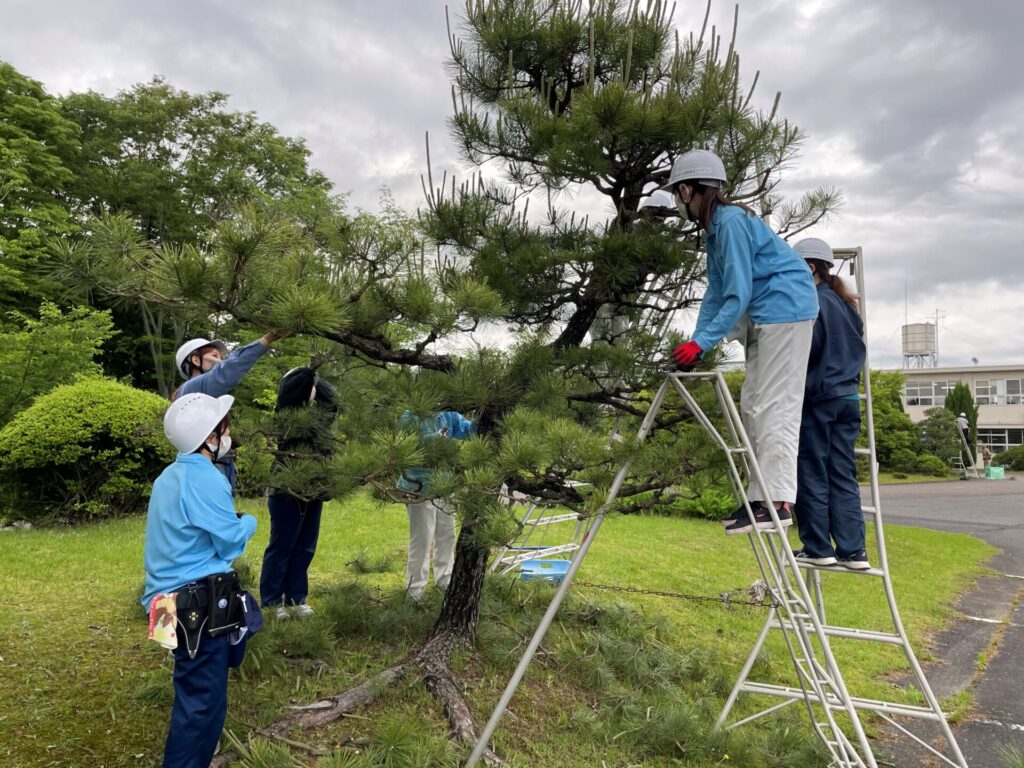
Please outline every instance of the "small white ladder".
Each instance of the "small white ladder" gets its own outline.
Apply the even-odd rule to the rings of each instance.
[[[518,568],[521,564],[530,560],[563,556],[578,550],[588,531],[591,518],[577,513],[565,513],[564,508],[535,499],[528,499],[525,507],[525,511],[519,523],[518,533],[510,543],[499,549],[490,567],[491,573],[506,574]],[[548,544],[546,536],[549,526],[565,523],[575,523],[572,538],[568,541]]]

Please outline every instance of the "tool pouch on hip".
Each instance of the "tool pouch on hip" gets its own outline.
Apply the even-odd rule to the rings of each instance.
[[[176,607],[177,611],[177,622],[185,642],[185,646],[190,658],[196,658],[202,634],[209,622],[209,590],[205,584],[193,582],[180,588],[177,593]]]
[[[208,631],[211,637],[217,637],[237,629],[243,620],[243,607],[240,597],[241,589],[237,574],[233,571],[223,573],[211,574],[207,579],[209,595],[209,618]]]

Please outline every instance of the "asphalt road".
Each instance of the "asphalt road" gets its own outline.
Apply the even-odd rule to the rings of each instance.
[[[969,687],[975,704],[969,716],[954,726],[954,732],[970,768],[1009,768],[1000,751],[1013,744],[1024,753],[1024,609],[1019,603],[1024,591],[1024,475],[1001,481],[974,480],[957,482],[882,486],[881,491],[883,518],[889,525],[906,525],[969,533],[1003,550],[988,563],[998,574],[981,580],[976,588],[962,596],[957,606],[962,618],[934,639],[933,650],[940,661],[925,668],[930,684],[940,698]],[[944,765],[902,737],[887,739],[878,748],[879,755],[900,768]],[[978,663],[980,654],[987,660],[983,666]]]

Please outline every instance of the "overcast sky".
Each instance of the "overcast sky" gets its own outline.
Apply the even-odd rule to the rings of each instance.
[[[787,177],[782,191],[792,196],[825,183],[842,188],[847,200],[840,216],[810,232],[837,246],[863,246],[868,284],[870,351],[873,367],[899,366],[905,292],[910,323],[939,317],[939,356],[941,365],[1024,363],[1024,257],[1024,45],[1024,3],[1019,0],[741,0],[738,46],[747,83],[758,69],[762,105],[782,90],[781,113],[808,135],[801,159]],[[434,0],[274,1],[142,3],[125,0],[4,0],[0,36],[0,57],[56,93],[92,89],[110,94],[158,74],[185,91],[227,91],[234,109],[253,110],[285,134],[305,137],[318,167],[360,207],[376,211],[381,187],[390,187],[399,203],[410,210],[421,204],[420,174],[425,170],[424,133],[430,131],[434,172],[461,168],[444,126],[452,106],[444,62],[447,52],[444,3]],[[704,1],[678,1],[675,20],[684,34],[700,24]],[[712,19],[721,29],[731,26],[733,3],[718,2],[713,6]]]

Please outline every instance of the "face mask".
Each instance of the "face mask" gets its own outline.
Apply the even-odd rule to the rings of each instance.
[[[232,443],[230,435],[225,435],[220,438],[219,445],[213,446],[208,443],[205,444],[207,449],[214,455],[215,459],[220,459],[227,455],[231,448]]]

